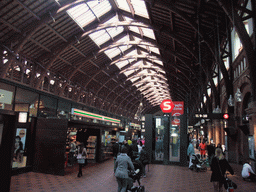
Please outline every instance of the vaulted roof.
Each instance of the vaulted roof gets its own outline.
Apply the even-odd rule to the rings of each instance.
[[[159,110],[159,105],[163,99],[171,99],[175,101],[192,101],[197,99],[204,89],[212,79],[212,68],[218,60],[218,45],[225,36],[229,23],[222,9],[216,1],[210,0],[99,0],[13,0],[5,0],[0,2],[0,41],[4,57],[3,78],[15,79],[35,88],[77,101],[116,114],[133,117],[142,103],[141,113],[153,113]],[[21,70],[25,75],[27,80],[22,79],[20,75]]]

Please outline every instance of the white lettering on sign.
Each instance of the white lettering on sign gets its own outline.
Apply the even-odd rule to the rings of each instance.
[[[163,103],[164,107],[163,109],[166,110],[170,110],[171,108],[171,102],[169,101],[167,101]]]

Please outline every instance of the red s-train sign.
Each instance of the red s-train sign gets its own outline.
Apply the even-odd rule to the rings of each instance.
[[[173,104],[172,100],[163,100],[161,104],[160,103],[160,107],[164,114],[165,113],[171,113],[174,107],[174,102]]]

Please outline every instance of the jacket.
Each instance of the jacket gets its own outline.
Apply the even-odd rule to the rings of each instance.
[[[113,156],[116,157],[117,157],[118,153],[120,153],[120,148],[121,148],[119,143],[117,142],[116,141],[113,145]]]
[[[134,171],[134,166],[132,162],[130,157],[126,154],[124,153],[120,153],[122,154],[118,155],[115,163],[116,170],[115,173],[115,177],[120,178],[128,178],[128,169],[132,169],[130,170]]]
[[[211,169],[212,173],[210,181],[212,182],[213,181],[223,181],[223,179],[227,170],[228,170],[233,176],[234,172],[232,168],[229,164],[227,160],[226,159],[218,160],[219,159],[215,156],[212,160]]]
[[[251,167],[248,163],[245,163],[243,166],[243,168],[241,174],[243,178],[247,178],[251,175],[248,174],[251,173],[255,174]]]
[[[187,150],[187,155],[189,156],[195,154],[194,148],[192,143],[190,143]]]
[[[145,149],[142,148],[141,153],[140,151],[139,159],[142,164],[144,164],[144,165],[149,163],[149,160],[147,152],[146,153]]]

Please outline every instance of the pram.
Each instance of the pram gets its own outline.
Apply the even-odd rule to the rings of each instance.
[[[134,167],[135,171],[136,172],[129,172],[129,177],[127,187],[127,191],[136,192],[143,192],[145,191],[145,187],[141,185],[140,180],[142,174],[142,170],[141,165],[140,163],[135,161],[136,162],[133,162]],[[138,182],[138,186],[134,186],[133,183],[137,182],[136,181]]]
[[[196,172],[203,171],[207,171],[206,163],[205,160],[201,160],[200,157],[200,155],[199,154],[195,155],[195,154],[191,156],[193,165],[192,164],[191,169],[195,170]]]
[[[134,172],[130,172],[129,174],[129,177],[127,187],[127,191],[136,192],[143,192],[145,191],[145,187],[141,185],[140,180],[141,176],[140,175],[140,169],[138,169]],[[139,185],[137,186],[135,186],[132,184],[136,182],[137,181]]]

